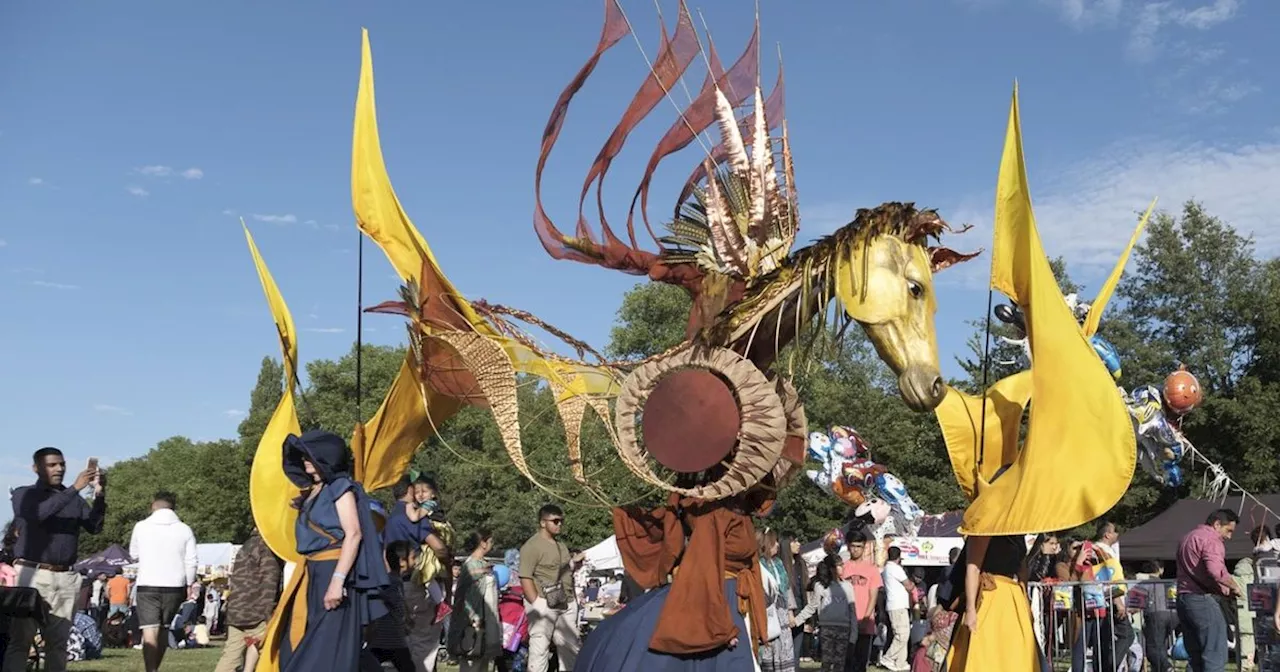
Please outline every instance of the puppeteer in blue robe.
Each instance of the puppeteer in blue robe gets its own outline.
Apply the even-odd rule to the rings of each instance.
[[[290,434],[283,445],[285,474],[303,490],[319,488],[319,492],[302,501],[296,524],[297,551],[307,559],[295,571],[305,573],[294,592],[281,597],[288,601],[280,623],[287,629],[280,641],[279,668],[283,672],[322,670],[341,672],[358,671],[364,627],[388,611],[377,595],[389,582],[367,495],[349,476],[351,460],[349,449],[342,438],[328,432],[310,431],[299,437]],[[362,536],[356,558],[345,579],[345,598],[336,609],[325,610],[324,596],[336,570],[345,535],[337,511],[337,500],[349,492],[354,494]],[[312,463],[319,477],[318,481],[305,471],[304,460]]]

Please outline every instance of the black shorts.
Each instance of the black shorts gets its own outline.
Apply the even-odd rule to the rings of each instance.
[[[136,611],[140,628],[169,627],[185,599],[187,591],[186,587],[164,587],[138,586],[136,590]]]

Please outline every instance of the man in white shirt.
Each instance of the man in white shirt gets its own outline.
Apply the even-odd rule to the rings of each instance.
[[[883,582],[886,593],[886,610],[889,616],[893,634],[891,643],[882,656],[881,665],[891,672],[906,672],[910,669],[907,660],[910,625],[910,593],[912,585],[905,571],[900,565],[901,549],[893,545],[887,552],[887,561],[883,569]]]
[[[146,672],[158,672],[168,643],[167,629],[177,613],[186,595],[187,589],[196,579],[197,556],[196,541],[191,529],[179,520],[175,512],[176,498],[172,493],[160,492],[153,497],[152,514],[135,525],[130,542],[130,554],[137,564],[136,597],[136,610],[143,639],[143,655]]]

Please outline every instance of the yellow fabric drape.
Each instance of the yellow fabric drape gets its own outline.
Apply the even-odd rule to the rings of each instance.
[[[620,388],[616,375],[604,368],[573,365],[544,358],[503,335],[474,310],[442,272],[428,244],[403,209],[392,186],[383,157],[378,134],[371,49],[367,30],[362,30],[362,60],[353,133],[352,160],[352,201],[359,229],[382,249],[400,277],[406,281],[420,282],[424,264],[435,273],[439,286],[434,288],[441,297],[453,297],[452,306],[479,333],[499,343],[511,359],[516,370],[560,383],[563,397],[585,394],[615,397]],[[362,482],[369,491],[392,484],[398,479],[414,450],[429,431],[431,422],[438,426],[458,410],[460,403],[451,397],[429,393],[428,399],[421,399],[411,359],[407,360],[381,409],[366,426]]]
[[[969,632],[962,617],[955,625],[956,630],[947,654],[947,669],[952,672],[1032,672],[1039,670],[1038,647],[1025,586],[1010,578],[996,575],[986,575],[991,583],[982,589],[981,601],[977,610],[978,620],[976,632]]]
[[[964,514],[962,532],[967,535],[991,536],[1025,534],[1072,528],[1101,516],[1117,502],[1130,484],[1136,462],[1136,444],[1130,418],[1109,373],[1096,355],[1065,303],[1045,253],[1035,224],[1022,149],[1017,93],[1015,86],[997,189],[991,283],[1024,308],[1033,363],[1030,373],[1032,406],[1026,440],[1009,470],[993,484],[980,477],[976,485],[976,496]]]
[[[428,399],[425,404],[414,372],[412,359],[407,356],[379,411],[364,426],[365,461],[356,477],[369,492],[393,485],[407,469],[416,448],[432,431],[432,420],[438,425],[457,411],[461,404],[458,400],[427,390]],[[423,408],[430,408],[430,419]]]
[[[1016,458],[1020,447],[1019,436],[1022,417],[1032,393],[1032,377],[1028,370],[1004,378],[992,385],[986,394],[987,401],[984,410],[983,397],[971,395],[950,387],[943,401],[935,411],[948,449],[949,458],[961,489],[970,500],[975,498],[978,480],[989,482],[1001,466],[1012,463]],[[979,424],[984,424],[985,444],[981,439]]]
[[[1083,332],[1086,337],[1091,337],[1096,334],[1099,328],[1102,314],[1122,276],[1127,262],[1143,231],[1156,205],[1158,198],[1153,200],[1141,218],[1133,233],[1129,242],[1114,268],[1091,305],[1083,327]]]
[[[301,434],[294,398],[297,364],[297,348],[296,333],[290,312],[247,227],[242,222],[248,245],[279,335],[283,358],[284,378],[284,393],[264,431],[254,456],[250,478],[250,497],[253,516],[263,540],[274,553],[287,561],[299,561],[294,528],[296,513],[288,504],[300,491],[285,475],[283,469],[282,447],[288,434]]]

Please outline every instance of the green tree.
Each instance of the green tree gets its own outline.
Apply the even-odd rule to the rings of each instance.
[[[624,295],[611,335],[611,339],[606,351],[613,357],[632,359],[637,359],[661,353],[685,340],[688,318],[692,303],[688,292],[677,286],[655,282],[645,282],[635,286]]]
[[[194,442],[184,437],[172,437],[161,442],[146,455],[115,464],[109,469],[108,508],[103,534],[84,538],[83,553],[95,552],[115,543],[128,546],[134,524],[148,516],[154,494],[166,490],[176,495],[179,515],[192,529],[199,542],[242,542],[253,528],[247,489],[249,467],[241,457],[238,441]]]
[[[251,461],[269,421],[283,395],[283,366],[279,361],[269,357],[263,357],[256,384],[250,395],[249,409],[245,417],[238,426],[238,433],[241,443],[240,450],[242,455],[247,461]]]

